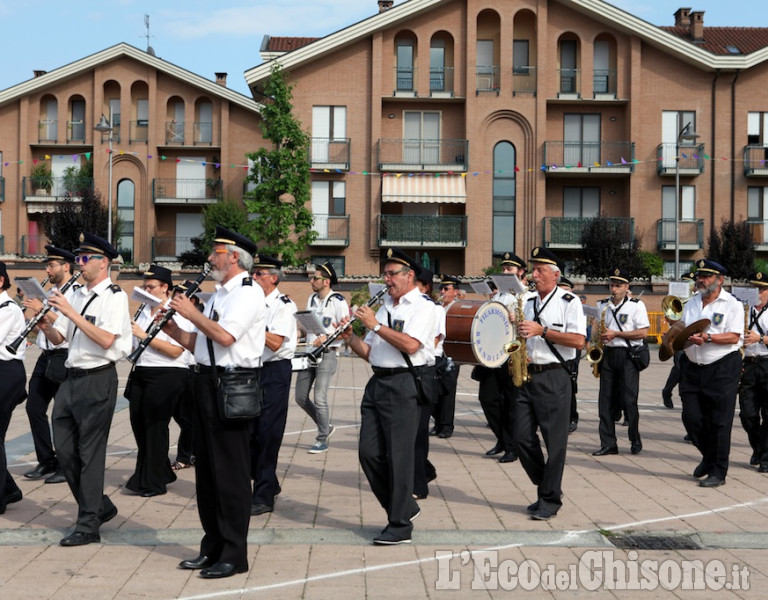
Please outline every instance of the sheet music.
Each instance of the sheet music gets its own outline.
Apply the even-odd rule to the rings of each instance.
[[[690,287],[688,282],[669,282],[668,287],[668,294],[676,296],[681,299],[687,299],[690,295]]]
[[[759,304],[759,293],[757,289],[752,287],[748,287],[732,286],[731,293],[737,300],[750,306],[755,306]]]
[[[492,295],[493,291],[485,280],[474,282],[470,282],[470,285],[476,294],[485,295]]]
[[[527,291],[527,286],[515,275],[510,275],[496,274],[490,277],[500,292],[508,292],[514,294],[519,294]]]
[[[592,306],[587,304],[583,304],[582,308],[585,315],[588,319],[601,319],[601,310],[596,306]]]
[[[131,295],[130,299],[133,301],[137,301],[140,303],[146,304],[151,310],[163,301],[162,300],[152,295],[141,287],[135,286]]]
[[[296,321],[300,329],[306,333],[317,335],[325,335],[325,329],[315,313],[315,312],[308,310],[298,311],[295,314]]]
[[[16,277],[14,280],[15,285],[24,293],[24,299],[31,299],[35,298],[43,301],[47,300],[48,295],[36,278],[30,277]]]

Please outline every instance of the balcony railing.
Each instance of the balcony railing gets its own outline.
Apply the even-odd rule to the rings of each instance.
[[[5,201],[5,179],[4,177],[0,177],[0,203]]]
[[[149,121],[145,119],[144,120],[130,121],[129,143],[148,143]]]
[[[379,139],[378,144],[378,169],[385,171],[466,171],[468,166],[468,140],[462,139]]]
[[[430,95],[435,96],[454,96],[454,67],[430,67]]]
[[[184,144],[184,122],[170,121],[165,123],[165,143],[170,144],[179,145]]]
[[[704,171],[704,144],[685,144],[679,146],[679,174],[684,177],[701,175]],[[659,175],[666,176],[674,176],[676,173],[676,144],[673,142],[660,144],[657,148],[657,170]]]
[[[593,72],[593,96],[608,95],[615,97],[617,92],[617,71],[614,69],[595,69]]]
[[[581,74],[580,69],[572,68],[564,68],[562,69],[558,69],[559,87],[558,92],[560,96],[575,96],[580,97],[581,93]]]
[[[313,214],[313,229],[318,235],[311,245],[318,246],[349,246],[349,215],[341,215]]]
[[[93,190],[93,178],[88,177],[74,176],[43,178],[29,176],[22,179],[22,197],[27,203],[34,202],[49,202],[65,198],[69,198],[76,202],[80,202],[80,195],[83,189]]]
[[[200,145],[213,145],[213,122],[194,122],[194,143]]]
[[[191,237],[153,237],[151,245],[152,260],[175,260],[180,254],[194,249]]]
[[[691,219],[689,220],[680,220],[678,227],[678,246],[679,250],[690,251],[695,251],[703,248],[704,228],[704,224],[703,219]],[[659,250],[675,250],[675,219],[660,219],[657,223],[657,246]]]
[[[188,205],[212,204],[221,198],[222,179],[218,178],[209,178],[205,179],[153,179],[153,199],[155,204]]]
[[[332,139],[328,138],[311,138],[310,159],[310,164],[313,169],[326,169],[348,171],[350,167],[350,138],[344,138]]]
[[[57,131],[58,124],[57,120],[40,119],[38,126],[38,143],[57,143],[58,138]]]
[[[85,143],[86,137],[85,119],[81,120],[75,121],[67,121],[67,143]]]
[[[465,247],[467,242],[467,216],[427,216],[405,215],[378,215],[378,242],[380,246],[392,245],[408,247]]]
[[[415,89],[417,71],[417,67],[395,66],[394,69],[394,92],[396,96],[398,92],[405,93],[415,93],[416,87]]]
[[[46,255],[45,245],[50,243],[46,235],[25,235],[21,237],[20,252],[19,256],[26,257],[37,257]]]
[[[576,249],[581,248],[581,237],[585,228],[595,221],[595,218],[583,217],[544,217],[543,222],[543,239],[545,247],[565,249]],[[615,218],[600,218],[611,226],[626,244],[630,244],[634,237],[634,219],[627,217],[619,217]]]
[[[744,146],[744,172],[745,176],[751,176],[764,177],[768,176],[768,146]]]
[[[562,175],[572,173],[589,173],[604,174],[608,173],[629,174],[634,171],[634,143],[627,141],[582,142],[560,141],[546,141],[544,145],[544,165],[547,173],[556,173]]]
[[[111,134],[113,143],[120,143],[120,124],[112,124],[112,130]],[[101,132],[101,140],[102,144],[108,144],[110,136],[110,132]]]
[[[476,94],[483,92],[494,92],[498,94],[500,90],[500,67],[496,65],[478,65],[476,68]]]
[[[758,251],[768,251],[768,221],[760,220],[753,220],[751,219],[747,221],[754,242]]]
[[[518,66],[513,68],[513,95],[524,94],[536,94],[537,88],[537,72],[535,66]]]
[[[0,254],[5,254],[4,241],[4,236],[2,235],[0,235]]]

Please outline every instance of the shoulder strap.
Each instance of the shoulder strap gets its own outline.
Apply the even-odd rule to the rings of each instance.
[[[13,300],[8,300],[0,304],[0,309],[3,308],[8,305],[14,302]]]

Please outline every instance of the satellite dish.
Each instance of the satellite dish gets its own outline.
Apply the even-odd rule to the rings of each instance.
[[[153,47],[149,46],[147,49],[147,53],[152,56],[157,56]]]

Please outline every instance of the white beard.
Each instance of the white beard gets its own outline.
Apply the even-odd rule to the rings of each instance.
[[[212,270],[210,274],[212,278],[213,279],[217,282],[221,282],[224,277],[225,273],[226,272],[215,269],[213,270]]]

